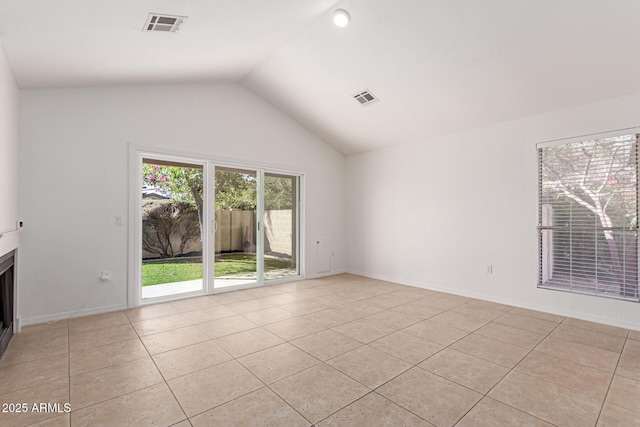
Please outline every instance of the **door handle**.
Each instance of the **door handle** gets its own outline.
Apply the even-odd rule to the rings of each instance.
[[[218,232],[217,231],[217,222],[216,220],[212,220],[212,228],[214,233]]]

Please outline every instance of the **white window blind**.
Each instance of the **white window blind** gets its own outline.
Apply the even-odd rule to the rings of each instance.
[[[638,132],[629,132],[623,135],[603,137],[563,143],[538,144],[539,172],[539,276],[538,283],[539,287],[638,301]]]

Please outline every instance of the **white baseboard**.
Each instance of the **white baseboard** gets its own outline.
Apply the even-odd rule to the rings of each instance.
[[[307,279],[311,279],[330,276],[346,273],[349,271],[345,268],[342,269],[334,270],[327,272],[311,274],[306,274],[304,278]]]
[[[53,314],[40,316],[27,317],[18,319],[19,324],[21,328],[26,326],[69,319],[79,317],[116,311],[127,309],[126,303],[123,305],[116,305],[93,308],[85,309],[78,311],[72,311]]]
[[[306,275],[305,279],[312,279],[347,273],[419,288],[447,293],[492,302],[568,317],[584,320],[627,329],[640,330],[639,325],[604,316],[595,315],[591,313],[577,312],[566,310],[552,309],[523,301],[504,298],[489,298],[484,294],[462,291],[455,289],[428,285],[421,283],[406,281],[382,275],[376,275],[349,269],[340,269],[324,273],[319,273],[311,275]],[[127,309],[127,305],[114,305],[87,309],[79,311],[72,311],[54,314],[15,319],[19,329],[25,326],[103,313]]]
[[[16,324],[19,325],[18,330],[25,326],[45,323],[85,316],[123,310],[128,308],[126,304],[121,305],[116,305],[94,308],[86,309],[78,311],[72,311],[46,315],[20,318],[16,319]],[[304,277],[307,279],[322,277],[345,273],[347,269],[342,269]],[[264,286],[263,283],[257,284],[253,283],[227,290],[234,291]],[[282,280],[266,285],[273,285],[296,280]],[[181,299],[173,297],[167,300],[170,301]],[[162,302],[160,301],[153,301],[152,304]]]
[[[348,273],[370,278],[380,280],[441,292],[492,302],[508,305],[515,307],[533,310],[541,312],[593,322],[626,329],[636,330],[640,330],[640,325],[633,322],[629,322],[604,316],[595,315],[591,313],[577,312],[566,310],[556,309],[529,303],[525,301],[502,298],[489,298],[483,294],[472,292],[461,291],[456,289],[425,285],[421,283],[409,282],[382,275],[375,275],[348,269]]]
[[[123,310],[128,308],[126,304],[121,305],[116,305],[94,308],[86,309],[78,311],[72,311],[53,314],[40,316],[27,317],[16,319],[16,323],[19,324],[19,328],[26,326],[51,322],[85,316]],[[307,275],[304,279],[311,279],[345,273],[347,269],[341,269],[324,273],[311,275]],[[262,282],[261,284],[249,284],[245,286],[234,287],[234,289],[230,289],[227,291],[234,291],[263,286]],[[295,280],[284,280],[268,284],[268,286]],[[170,300],[176,300],[180,298],[174,298]],[[160,301],[155,301],[152,303],[157,303]]]

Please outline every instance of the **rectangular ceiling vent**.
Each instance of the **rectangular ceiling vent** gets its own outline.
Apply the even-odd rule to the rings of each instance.
[[[144,26],[142,31],[151,32],[164,32],[175,33],[186,18],[186,16],[179,16],[150,13]]]
[[[354,99],[355,99],[363,106],[367,106],[375,103],[379,101],[369,90],[365,90],[352,95]]]

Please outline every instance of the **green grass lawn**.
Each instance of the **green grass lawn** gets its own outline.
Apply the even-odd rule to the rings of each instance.
[[[202,263],[191,263],[175,261],[168,261],[165,263],[142,263],[142,282],[143,286],[147,286],[165,283],[193,280],[202,278]]]
[[[149,286],[158,284],[193,280],[202,278],[202,264],[188,260],[176,259],[164,262],[160,262],[156,261],[142,264],[142,282],[143,286]],[[256,272],[256,256],[253,254],[233,254],[224,254],[216,256],[215,265],[215,277],[231,276]],[[273,258],[264,258],[265,270],[269,270],[285,268],[291,268],[290,261]]]

